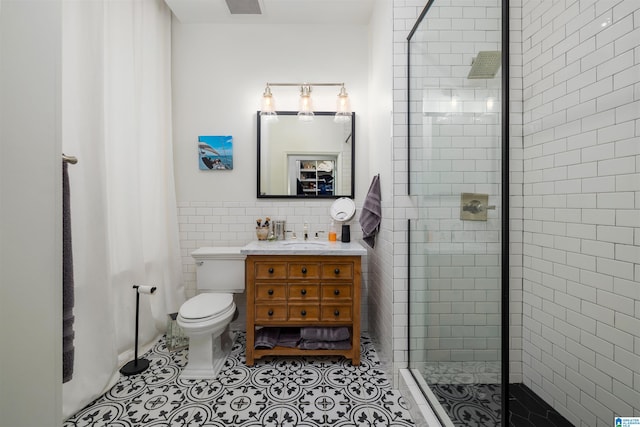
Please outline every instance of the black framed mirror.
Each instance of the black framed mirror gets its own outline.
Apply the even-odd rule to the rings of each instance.
[[[325,198],[354,197],[355,169],[355,113],[351,112],[351,119],[335,121],[335,112],[315,112],[313,121],[300,121],[295,111],[278,111],[276,116],[262,115],[257,111],[257,198]]]

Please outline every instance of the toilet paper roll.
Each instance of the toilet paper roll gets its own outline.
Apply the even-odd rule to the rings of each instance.
[[[150,286],[140,285],[141,286],[137,286],[138,292],[138,293],[145,294],[151,294],[155,292],[157,287],[153,286],[154,287]]]

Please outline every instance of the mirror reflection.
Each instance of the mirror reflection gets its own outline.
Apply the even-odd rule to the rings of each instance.
[[[276,117],[257,114],[258,162],[258,179],[257,198],[321,198],[354,197],[355,127],[355,113],[351,113],[351,120],[334,121],[335,112],[316,112],[313,121],[299,121],[295,111],[278,111]]]

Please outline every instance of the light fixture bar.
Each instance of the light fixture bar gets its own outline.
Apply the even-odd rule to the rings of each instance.
[[[275,108],[275,104],[270,87],[300,87],[300,95],[298,115],[298,119],[302,121],[312,121],[314,116],[311,97],[311,92],[313,87],[329,87],[333,86],[341,88],[337,99],[335,121],[340,122],[349,121],[352,114],[348,95],[345,88],[344,82],[337,83],[327,82],[304,82],[300,83],[288,82],[267,82],[265,91],[263,95],[261,115],[275,119],[277,115]]]
[[[268,86],[344,86],[344,83],[311,83],[307,82],[299,83],[269,83],[269,82],[265,84]]]

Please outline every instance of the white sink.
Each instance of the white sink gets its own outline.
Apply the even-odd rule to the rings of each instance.
[[[307,241],[301,240],[303,241],[288,241],[280,242],[281,245],[288,246],[323,246],[325,247],[329,245],[329,242],[319,241]]]

